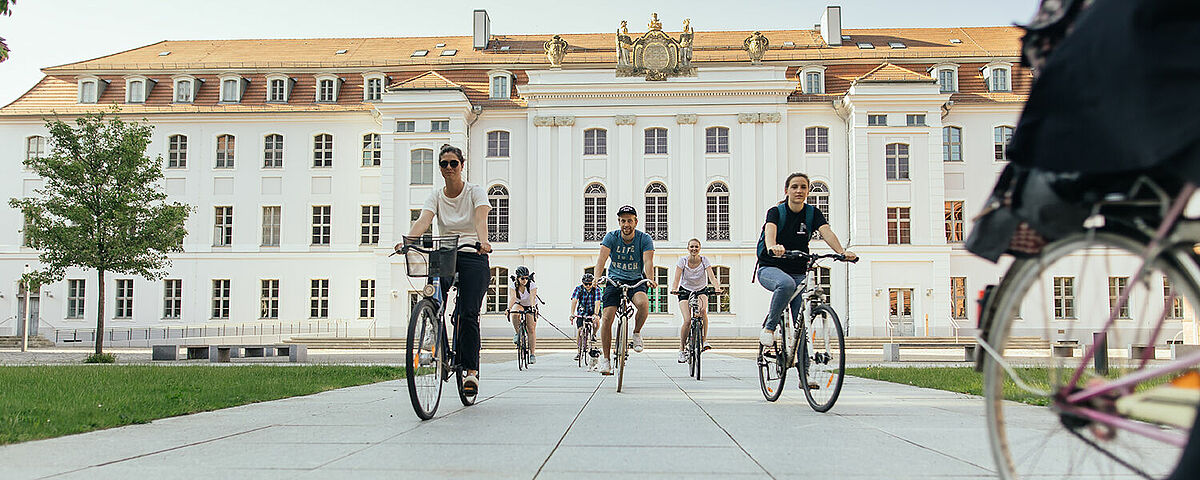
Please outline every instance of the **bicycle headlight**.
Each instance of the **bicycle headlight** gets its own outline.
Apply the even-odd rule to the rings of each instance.
[[[423,287],[422,291],[423,295],[427,297],[431,297],[435,295],[436,291],[436,287],[432,284],[428,284]]]

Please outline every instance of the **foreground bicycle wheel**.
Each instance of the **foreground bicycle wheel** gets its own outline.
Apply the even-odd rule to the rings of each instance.
[[[758,354],[757,359],[759,374],[760,386],[766,400],[770,402],[776,401],[780,396],[784,388],[787,371],[785,342],[789,339],[786,330],[779,341],[770,346],[758,345]],[[780,328],[784,328],[785,322],[781,322]],[[785,319],[788,314],[785,309]]]
[[[692,369],[693,377],[698,381],[701,377],[701,354],[703,349],[702,334],[702,330],[700,322],[694,321],[690,333],[690,344]]]
[[[1178,462],[1183,448],[1085,419],[1057,405],[1057,396],[1080,365],[1080,356],[1058,357],[1020,346],[1017,336],[1050,332],[1085,345],[1093,343],[1092,332],[1101,330],[1111,310],[1118,307],[1118,318],[1107,334],[1107,372],[1096,370],[1094,361],[1088,363],[1076,388],[1120,379],[1143,368],[1141,357],[1130,358],[1129,345],[1163,345],[1183,329],[1179,319],[1194,319],[1198,288],[1195,281],[1198,269],[1188,253],[1168,253],[1148,265],[1139,282],[1133,282],[1143,263],[1139,257],[1147,250],[1144,242],[1113,233],[1100,232],[1072,236],[1046,246],[1039,257],[1013,262],[996,294],[987,343],[1001,356],[999,360],[985,352],[983,369],[989,442],[1001,478],[1166,477]],[[1106,397],[1088,405],[1092,409],[1132,420],[1157,432],[1178,434],[1187,430],[1161,423],[1145,422],[1120,412],[1122,403]],[[1119,307],[1118,297],[1128,288],[1131,302]],[[1142,384],[1146,386],[1168,380],[1161,377]],[[1173,289],[1178,302],[1167,302]]]
[[[518,370],[524,370],[528,368],[527,360],[528,358],[527,333],[523,323],[517,328],[518,334],[517,350]]]
[[[615,356],[618,360],[617,369],[617,386],[616,390],[619,394],[622,390],[623,384],[623,376],[628,358],[628,328],[626,319],[622,317],[618,322],[618,330],[616,350]]]
[[[437,315],[435,303],[429,299],[423,299],[417,303],[410,319],[406,342],[405,370],[410,399],[417,416],[423,420],[427,420],[433,417],[439,405],[444,373],[444,342],[438,340],[444,337],[441,320]]]
[[[797,368],[801,373],[800,381],[809,405],[817,412],[826,412],[831,409],[838,398],[843,383],[845,367],[845,347],[842,327],[836,314],[829,305],[818,305],[812,312],[811,322],[807,328],[807,339],[798,346],[802,349]]]

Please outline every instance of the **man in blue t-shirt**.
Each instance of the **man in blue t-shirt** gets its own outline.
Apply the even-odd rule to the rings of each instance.
[[[649,288],[657,288],[652,272],[654,248],[653,242],[649,235],[636,229],[638,218],[634,207],[627,205],[621,207],[617,213],[621,230],[609,232],[602,240],[598,259],[595,269],[597,280],[604,275],[606,264],[611,259],[608,276],[611,280],[627,285],[639,283],[643,279],[648,279]],[[610,350],[612,339],[612,325],[622,292],[621,287],[605,286],[602,301],[602,326],[600,330],[604,357],[600,363],[600,372],[604,375],[611,375]],[[636,310],[636,321],[632,341],[635,352],[642,352],[643,342],[640,332],[648,316],[649,308],[646,284],[628,290],[629,298]]]

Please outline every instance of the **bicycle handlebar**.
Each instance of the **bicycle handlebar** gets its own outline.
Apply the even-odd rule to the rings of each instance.
[[[853,260],[848,260],[844,254],[822,254],[814,255],[798,250],[788,250],[781,256],[776,256],[776,258],[789,259],[809,259],[812,261],[829,258],[838,261],[852,263],[856,263],[860,259],[857,257]]]
[[[404,245],[398,250],[389,255],[389,257],[396,254],[402,254],[406,253],[410,250],[414,250],[426,254],[432,254],[437,250],[430,249],[426,249],[414,244],[409,245]],[[461,250],[465,248],[470,248],[477,251],[481,250],[482,246],[481,242],[476,242],[472,244],[457,245],[456,250]]]
[[[707,286],[699,290],[691,291],[684,289],[677,290],[669,292],[671,294],[677,295],[681,292],[686,292],[689,296],[689,298],[694,297],[701,295],[713,295],[717,293],[715,289],[711,286]]]
[[[649,284],[650,280],[649,278],[644,278],[638,282],[634,284],[626,284],[618,282],[606,276],[602,276],[604,277],[600,277],[599,281],[608,285],[620,288],[624,291],[628,291],[630,289],[639,287],[645,284]]]

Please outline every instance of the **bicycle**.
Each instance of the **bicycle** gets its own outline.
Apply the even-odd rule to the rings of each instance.
[[[1180,459],[1188,441],[1200,396],[1199,353],[1182,354],[1168,362],[1156,362],[1155,349],[1183,335],[1183,322],[1196,318],[1195,306],[1200,299],[1200,268],[1195,244],[1200,237],[1200,221],[1180,216],[1197,187],[1188,183],[1174,199],[1153,182],[1141,176],[1126,191],[1110,195],[1095,205],[1083,231],[1046,244],[1036,256],[1015,259],[998,286],[986,288],[980,298],[980,353],[975,367],[983,373],[988,439],[1001,478],[1011,479],[1046,475],[1059,476],[1118,472],[1151,478],[1167,475]],[[1015,335],[1056,332],[1070,340],[1078,326],[1090,331],[1089,318],[1102,322],[1092,342],[1078,359],[1008,348]],[[1111,346],[1128,346],[1128,355],[1109,356]],[[1049,408],[1025,407],[1010,399]],[[1189,382],[1196,384],[1186,389],[1175,384]],[[1130,298],[1146,299],[1132,305]]]
[[[634,315],[634,309],[628,298],[628,291],[649,283],[650,279],[643,279],[634,284],[627,285],[616,281],[606,276],[599,279],[609,287],[621,289],[620,300],[616,314],[618,318],[616,326],[617,332],[615,339],[616,350],[613,361],[617,370],[617,381],[616,392],[621,393],[623,385],[623,376],[628,357],[628,350],[632,343],[629,337],[629,324]]]
[[[716,291],[710,285],[696,291],[691,291],[681,288],[676,292],[671,292],[671,294],[685,293],[688,297],[688,303],[691,314],[687,344],[687,354],[689,369],[689,375],[697,380],[701,379],[701,353],[703,349],[703,318],[701,314],[699,296],[704,295],[715,295]]]
[[[815,411],[823,413],[831,409],[840,394],[845,370],[845,345],[843,328],[834,309],[822,301],[821,291],[814,286],[814,274],[819,260],[826,259],[854,263],[858,260],[847,260],[844,255],[836,254],[811,255],[797,250],[785,252],[781,259],[805,259],[807,275],[803,286],[798,287],[786,305],[781,316],[779,339],[770,346],[759,345],[758,359],[760,386],[767,401],[774,402],[780,397],[785,383],[787,370],[794,365],[800,376],[801,387],[811,408]],[[804,294],[806,312],[802,312],[794,318],[791,312],[791,301]]]
[[[589,355],[591,347],[591,338],[594,334],[594,326],[592,321],[589,316],[579,315],[572,315],[571,320],[577,327],[577,334],[576,338],[577,350],[577,354],[576,358],[579,367],[583,367],[589,363]]]
[[[518,369],[523,370],[528,369],[528,359],[530,352],[528,329],[526,324],[527,316],[531,316],[536,320],[537,310],[524,308],[510,312],[517,314],[519,318],[517,329],[517,341]]]
[[[440,403],[442,384],[450,379],[451,371],[456,379],[460,400],[464,406],[474,405],[478,393],[467,395],[463,383],[466,373],[456,359],[459,324],[456,318],[450,319],[455,326],[454,343],[450,343],[444,322],[447,302],[443,301],[441,279],[450,278],[456,306],[459,300],[458,277],[455,264],[458,251],[465,248],[479,249],[482,245],[458,245],[458,236],[402,237],[405,244],[397,253],[405,255],[406,271],[410,277],[423,277],[427,279],[421,292],[422,298],[414,305],[407,330],[405,366],[408,390],[413,407],[419,418],[427,420],[433,417]]]

